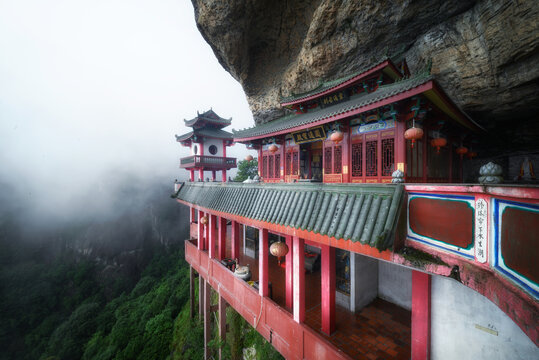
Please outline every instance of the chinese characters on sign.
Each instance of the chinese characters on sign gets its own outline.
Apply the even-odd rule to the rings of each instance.
[[[325,139],[326,135],[324,130],[322,126],[319,126],[293,133],[292,134],[295,143],[298,144],[310,142]]]
[[[320,106],[323,108],[330,105],[339,103],[340,102],[347,100],[349,97],[347,93],[342,91],[340,92],[334,93],[330,95],[323,97],[320,101]]]
[[[487,241],[488,237],[487,234],[488,230],[487,225],[488,209],[487,202],[483,199],[477,199],[475,203],[475,254],[476,260],[482,263],[485,263],[487,258]]]

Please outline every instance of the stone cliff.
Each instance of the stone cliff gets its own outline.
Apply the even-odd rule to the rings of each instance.
[[[286,1],[256,0],[193,0],[197,25],[222,65],[243,86],[256,122],[260,123],[272,120],[282,114],[279,104],[280,97],[312,89],[322,80],[330,80],[356,71],[387,53],[404,55],[414,75],[432,58],[432,73],[456,103],[489,131],[487,146],[500,151],[506,146],[513,150],[538,150],[539,129],[536,115],[539,107],[539,6],[536,0],[479,0],[453,0],[419,1],[409,0],[383,1],[309,0]]]

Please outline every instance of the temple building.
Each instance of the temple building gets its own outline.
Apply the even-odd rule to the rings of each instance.
[[[462,184],[464,163],[478,154],[472,149],[487,133],[447,96],[428,68],[412,77],[405,60],[385,57],[358,72],[342,78],[320,84],[310,91],[281,99],[281,105],[289,113],[278,119],[235,132],[224,141],[243,143],[258,151],[259,183],[208,182],[186,182],[177,189],[176,201],[191,208],[191,238],[185,242],[185,256],[191,267],[191,306],[194,313],[194,278],[198,276],[200,316],[204,318],[206,345],[210,339],[210,313],[218,310],[220,337],[226,334],[226,306],[231,306],[287,359],[455,359],[525,359],[538,358],[539,268],[537,261],[539,225],[539,188],[533,185],[499,185],[500,169],[492,163],[480,170],[484,184]],[[196,133],[177,137],[182,144],[192,146]],[[201,120],[206,114],[185,124],[211,124]],[[218,304],[212,304],[212,291],[218,294]]]
[[[216,181],[216,171],[221,171],[223,183],[227,179],[226,174],[227,170],[236,167],[236,159],[232,158],[226,157],[226,147],[233,145],[233,135],[227,131],[221,130],[225,127],[230,125],[232,119],[225,119],[218,116],[212,109],[201,114],[197,112],[197,116],[190,120],[184,120],[185,125],[192,128],[193,130],[180,136],[176,135],[176,141],[182,145],[190,148],[191,156],[180,158],[180,167],[190,171],[190,182],[195,181],[195,171],[198,171],[198,181],[204,181],[204,171],[211,171],[211,180]]]

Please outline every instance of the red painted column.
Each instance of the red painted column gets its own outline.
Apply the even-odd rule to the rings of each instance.
[[[226,256],[226,241],[227,223],[227,219],[222,217],[219,217],[218,223],[219,227],[218,232],[218,259],[221,260],[225,258]]]
[[[204,181],[204,171],[203,169],[199,169],[199,177],[200,181]]]
[[[227,182],[227,172],[226,170],[222,170],[222,182]]]
[[[292,310],[293,304],[293,256],[292,252],[293,246],[292,236],[286,236],[286,245],[288,246],[289,250],[285,258],[285,267],[286,265],[285,274],[285,281],[286,303],[286,307]]]
[[[239,258],[240,252],[239,229],[239,225],[236,221],[232,221],[231,224],[231,242],[232,240],[231,249],[231,255],[232,259],[234,259]]]
[[[216,171],[214,170],[212,170],[212,181],[215,182],[216,180]]]
[[[258,258],[259,266],[259,294],[262,296],[268,296],[269,292],[268,281],[269,283],[269,269],[268,264],[269,260],[268,258],[269,254],[268,237],[268,229],[259,229],[259,260]]]
[[[336,275],[335,266],[335,248],[328,245],[321,245],[321,310],[322,330],[325,334],[330,335],[335,331],[335,292],[336,282],[335,273]]]
[[[344,137],[341,144],[342,148],[342,183],[346,183],[350,182],[350,173],[351,169],[350,158],[350,129],[343,132]]]
[[[194,169],[190,169],[190,181],[193,182],[194,182],[195,178],[194,171]]]
[[[204,217],[204,213],[203,212],[199,210],[198,215],[199,213],[198,222],[198,231],[197,248],[200,250],[204,250],[205,248],[204,243],[204,226],[202,223],[202,218]]]
[[[431,309],[430,305],[431,297],[431,276],[425,273],[413,270],[412,273],[412,322],[411,327],[412,345],[412,359],[416,360],[426,360],[430,358],[430,321]]]
[[[396,121],[395,147],[394,151],[395,161],[394,171],[399,168],[399,164],[402,164],[401,169],[406,175],[406,169],[404,165],[406,164],[406,139],[404,139],[404,133],[406,130],[406,121]]]
[[[208,235],[209,242],[208,246],[209,252],[208,251],[210,259],[211,258],[215,258],[216,256],[215,247],[217,240],[217,216],[215,215],[210,215],[209,222],[209,237]]]
[[[204,226],[205,232],[204,238],[205,242],[204,241],[205,245],[204,246],[205,250],[207,250],[209,249],[209,245],[210,227],[210,223],[209,223],[211,216],[208,212],[206,215],[208,218],[208,223]]]
[[[294,235],[293,240],[293,284],[294,282],[293,291],[293,317],[296,322],[301,323],[305,321],[305,276],[304,261],[305,257],[304,252],[304,240]]]

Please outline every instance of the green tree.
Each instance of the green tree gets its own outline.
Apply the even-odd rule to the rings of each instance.
[[[235,178],[234,177],[234,181],[241,182],[245,180],[250,177],[252,178],[253,177],[258,174],[258,163],[257,158],[252,159],[254,160],[249,161],[245,160],[241,160],[238,164],[238,172]]]

